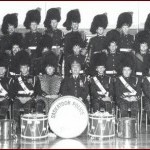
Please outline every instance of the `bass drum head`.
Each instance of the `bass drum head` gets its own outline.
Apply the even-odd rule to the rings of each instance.
[[[49,111],[48,117],[48,121],[51,129],[57,136],[64,138],[73,138],[78,136],[82,134],[82,132],[86,129],[88,122],[88,113],[85,104],[78,99],[78,98],[71,96],[65,96],[58,98],[52,105]]]

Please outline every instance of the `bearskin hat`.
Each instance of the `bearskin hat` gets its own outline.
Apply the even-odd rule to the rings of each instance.
[[[143,31],[139,31],[135,36],[135,41],[134,45],[136,50],[139,51],[140,47],[140,44],[145,43],[149,44],[148,43],[148,39],[149,41],[150,36],[149,32],[146,30],[141,30]]]
[[[105,14],[96,15],[93,20],[91,25],[90,32],[93,34],[95,34],[97,29],[99,28],[97,27],[103,27],[105,29],[107,27],[108,23],[107,13],[103,13]]]
[[[40,40],[36,50],[37,52],[37,57],[41,57],[43,48],[47,48],[51,50],[53,42],[53,39],[48,35],[46,34],[42,36],[41,40]]]
[[[147,18],[144,25],[144,30],[148,30],[149,32],[150,28],[150,12],[147,16]]]
[[[128,53],[122,53],[120,56],[118,68],[118,72],[121,76],[123,68],[125,67],[129,67],[132,69],[132,73],[135,69],[134,67],[135,67],[134,63],[134,59],[132,54]]]
[[[42,66],[43,66],[43,70],[44,68],[45,70],[46,66],[50,65],[48,66],[54,66],[52,67],[56,68],[58,64],[58,59],[56,55],[52,52],[48,52],[46,56],[44,58]]]
[[[94,67],[101,66],[106,66],[106,63],[107,57],[105,53],[97,53],[93,55],[93,63]]]
[[[47,11],[46,17],[44,22],[44,26],[47,28],[51,27],[50,26],[51,19],[52,20],[54,19],[57,20],[59,23],[61,19],[60,11],[61,13],[61,8],[59,7],[57,8],[52,8]]]
[[[41,8],[37,8],[37,9],[30,10],[26,13],[26,17],[24,23],[24,27],[25,25],[26,29],[30,29],[30,26],[31,22],[37,22],[35,23],[39,24],[41,20],[41,16],[40,11],[41,13]]]
[[[8,54],[4,53],[0,53],[0,67],[6,67],[7,68],[9,64],[9,58]]]
[[[108,49],[108,45],[109,46],[111,42],[115,42],[119,48],[119,44],[118,46],[120,38],[120,32],[114,29],[113,29],[107,32],[104,44],[104,46],[107,50]]]
[[[72,10],[67,13],[67,17],[65,22],[63,24],[64,28],[65,26],[67,30],[71,30],[71,24],[72,22],[76,22],[80,23],[81,21],[80,13],[78,9],[73,9],[75,10]]]
[[[121,13],[118,18],[117,23],[117,24],[116,28],[120,28],[125,24],[126,24],[130,27],[132,24],[132,18],[133,12],[123,12],[125,13]]]
[[[11,43],[12,41],[12,46],[15,45],[17,45],[21,48],[23,45],[23,37],[21,33],[14,33],[12,36],[12,40]]]
[[[18,67],[22,65],[29,65],[30,67],[31,61],[30,57],[28,53],[29,52],[24,51],[26,50],[22,50],[18,52],[17,52],[15,57],[16,59],[17,64],[18,62]]]
[[[7,29],[8,31],[8,26],[9,24],[14,26],[16,29],[18,26],[18,14],[16,13],[11,13],[13,14],[8,14],[4,16],[1,30],[3,34],[7,34],[8,33]]]

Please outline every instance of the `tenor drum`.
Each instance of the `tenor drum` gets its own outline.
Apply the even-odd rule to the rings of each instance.
[[[34,140],[39,139],[47,138],[48,136],[48,116],[43,114],[26,114],[21,116],[21,136],[22,138]]]
[[[115,137],[115,116],[112,115],[106,112],[97,112],[93,114],[89,114],[89,120],[88,129],[88,133],[89,137],[91,137],[93,139],[105,139]]]
[[[14,120],[5,119],[1,119],[3,120],[0,120],[0,140],[11,140],[16,138],[16,124]]]
[[[124,117],[119,119],[118,120],[117,129],[117,133],[118,137],[123,138],[136,138],[137,136],[138,127],[137,126],[137,119],[135,118]]]
[[[59,98],[55,101],[54,101],[50,108],[48,116],[48,119],[50,127],[53,132],[60,137],[65,138],[73,138],[78,136],[82,134],[86,128],[88,123],[88,113],[85,104],[78,99],[78,98],[71,96],[64,96]]]

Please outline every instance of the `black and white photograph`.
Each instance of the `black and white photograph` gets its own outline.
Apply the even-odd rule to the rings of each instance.
[[[0,1],[0,149],[143,149],[150,149],[150,1]]]

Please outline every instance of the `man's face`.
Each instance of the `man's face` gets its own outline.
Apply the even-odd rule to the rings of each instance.
[[[98,27],[98,29],[96,31],[98,35],[103,35],[104,33],[104,28],[102,27]]]
[[[35,22],[31,22],[30,27],[31,31],[33,32],[37,31],[38,24]]]
[[[106,70],[105,66],[98,66],[97,65],[96,70],[98,73],[99,74],[104,74],[105,68]]]
[[[54,19],[55,20],[51,20],[51,24],[50,22],[52,28],[55,29],[57,29],[58,23],[58,21]]]
[[[79,23],[75,22],[74,23],[73,21],[71,26],[73,31],[77,31],[79,27]]]
[[[122,26],[122,31],[125,35],[128,34],[129,28],[129,26],[125,24]]]
[[[45,68],[47,75],[53,75],[55,71],[55,68],[53,66],[49,66],[49,65]]]
[[[132,71],[130,67],[125,66],[124,68],[123,66],[123,71],[122,72],[124,77],[130,77]]]
[[[81,68],[80,64],[72,64],[71,66],[71,70],[73,75],[79,75]]]
[[[9,24],[8,27],[7,31],[8,31],[9,34],[12,34],[15,30],[15,29],[14,25]]]
[[[29,69],[31,68],[27,65],[21,65],[20,68],[21,74],[26,75],[30,74],[29,73]]]
[[[20,49],[19,45],[13,45],[12,49],[13,55],[17,55],[15,54],[20,51]]]
[[[4,76],[6,72],[6,68],[2,66],[0,68],[0,76]]]
[[[140,46],[140,53],[142,54],[146,54],[148,49],[148,47],[147,43],[141,43]]]
[[[116,42],[111,42],[108,48],[109,48],[111,54],[112,54],[116,53],[117,47],[117,46]]]
[[[75,55],[79,55],[81,49],[79,45],[74,45],[73,47],[73,51]]]

